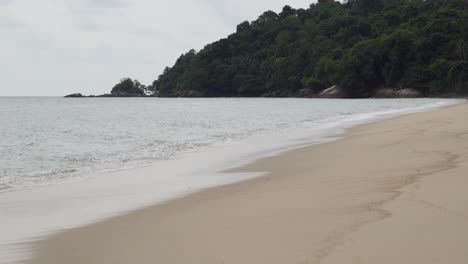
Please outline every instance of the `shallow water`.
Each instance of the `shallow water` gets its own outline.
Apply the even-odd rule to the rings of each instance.
[[[339,122],[355,115],[380,111],[396,110],[411,107],[418,107],[439,102],[435,99],[367,100],[268,99],[169,99],[147,98],[93,98],[83,99],[37,98],[0,98],[0,191],[8,191],[35,187],[82,179],[95,172],[139,167],[163,160],[167,160],[186,152],[198,151],[228,142],[232,143],[256,135],[267,135],[287,132],[295,129],[319,127],[334,122]]]

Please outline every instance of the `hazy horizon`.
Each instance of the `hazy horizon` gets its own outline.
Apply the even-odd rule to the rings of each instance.
[[[166,66],[172,66],[180,55],[192,49],[198,50],[208,44],[235,32],[236,26],[243,21],[255,19],[266,10],[280,11],[285,4],[297,8],[305,8],[315,1],[302,0],[272,1],[223,0],[219,1],[207,0],[197,1],[181,0],[168,2],[144,0],[135,1],[125,0],[89,0],[77,1],[65,0],[58,3],[52,0],[39,0],[34,2],[23,0],[0,0],[0,32],[7,37],[0,44],[0,51],[2,62],[0,69],[6,80],[0,88],[0,96],[58,96],[78,92],[86,94],[100,94],[109,92],[113,85],[122,78],[127,77],[138,79],[141,83],[150,84],[160,74]]]

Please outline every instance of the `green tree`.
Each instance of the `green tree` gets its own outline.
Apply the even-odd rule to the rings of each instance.
[[[330,85],[340,85],[352,97],[372,96],[375,90],[380,87],[412,87],[433,95],[457,92],[466,92],[467,81],[468,33],[468,2],[464,0],[352,0],[345,1],[321,0],[316,4],[312,4],[306,9],[295,9],[286,5],[279,14],[267,10],[255,20],[242,22],[233,34],[207,45],[199,51],[192,50],[180,56],[172,67],[168,67],[150,87],[162,96],[177,96],[188,93],[209,96],[226,96],[297,95],[302,88],[309,88],[319,92]],[[143,87],[130,80],[116,88],[116,92]]]
[[[133,80],[129,78],[123,78],[125,79],[121,79],[119,83],[114,86],[111,92],[112,95],[119,96],[140,96],[144,94],[144,89],[145,87],[139,82],[137,80]]]

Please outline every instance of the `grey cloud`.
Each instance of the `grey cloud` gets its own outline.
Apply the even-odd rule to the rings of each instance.
[[[73,8],[89,9],[92,8],[123,8],[127,7],[130,3],[129,1],[121,0],[82,0],[78,1],[74,0],[67,0],[67,5]]]
[[[5,5],[9,4],[15,0],[0,0],[0,5]]]
[[[84,20],[76,23],[76,27],[80,30],[94,32],[101,32],[105,30],[105,27],[104,27],[95,21],[88,19],[89,20]]]
[[[0,13],[0,28],[6,30],[15,30],[23,26],[23,23],[19,20],[12,17],[6,15],[4,16],[3,17]]]
[[[128,6],[128,2],[123,0],[91,0],[93,1],[88,1],[90,2],[97,6],[111,8],[123,8],[127,6]]]

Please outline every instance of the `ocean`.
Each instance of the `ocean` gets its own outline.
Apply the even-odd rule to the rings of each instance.
[[[257,98],[170,99],[158,98],[86,98],[30,97],[26,98],[0,97],[0,263],[9,263],[26,255],[22,243],[61,230],[100,220],[130,210],[162,201],[209,187],[222,185],[254,177],[259,174],[217,174],[220,170],[246,163],[260,157],[277,153],[289,149],[325,141],[338,136],[342,129],[353,125],[391,116],[452,104],[459,101],[446,99],[368,99],[350,100],[285,98],[281,99]]]
[[[322,100],[300,99],[165,99],[145,98],[99,99],[93,98],[85,99],[37,98],[0,98],[0,191],[9,191],[24,189],[82,179],[96,171],[117,170],[143,166],[173,158],[179,154],[186,152],[200,151],[221,144],[232,143],[256,135],[266,135],[322,126],[332,122],[340,122],[361,114],[417,107],[433,104],[441,101],[432,99],[392,100]]]

